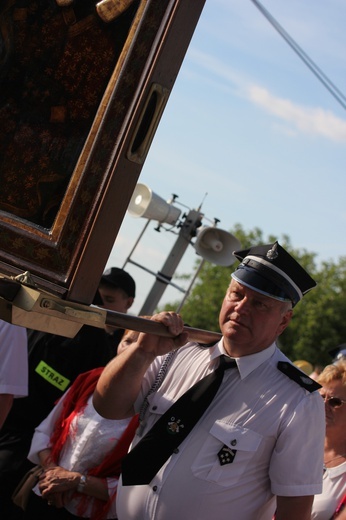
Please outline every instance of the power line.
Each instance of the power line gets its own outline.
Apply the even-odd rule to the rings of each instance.
[[[345,110],[346,108],[346,97],[313,61],[297,43],[291,37],[275,19],[260,3],[258,0],[251,0],[252,2],[279,33],[302,60],[318,79],[327,89]]]

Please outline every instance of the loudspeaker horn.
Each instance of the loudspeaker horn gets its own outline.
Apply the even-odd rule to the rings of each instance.
[[[167,202],[155,193],[147,186],[141,183],[137,183],[128,207],[129,214],[134,217],[142,217],[151,220],[155,220],[161,223],[175,224],[181,214],[181,210],[172,205],[171,203]]]
[[[201,226],[197,231],[197,237],[194,246],[195,249],[200,256],[206,260],[218,265],[225,266],[230,266],[235,262],[236,258],[233,254],[233,252],[241,248],[241,245],[237,238],[224,230],[214,227]]]

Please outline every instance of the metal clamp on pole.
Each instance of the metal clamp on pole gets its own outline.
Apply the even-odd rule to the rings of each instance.
[[[21,282],[17,276],[16,279],[0,278],[0,318],[13,324],[27,328],[68,337],[74,337],[84,324],[102,328],[104,327],[106,318],[106,310],[101,308],[76,303],[64,300],[56,296],[41,290],[34,286],[25,285],[25,282]]]

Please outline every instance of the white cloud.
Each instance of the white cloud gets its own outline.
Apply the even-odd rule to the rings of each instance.
[[[299,131],[312,135],[318,135],[337,142],[346,142],[346,121],[335,116],[332,112],[319,108],[312,108],[299,105],[287,99],[280,98],[273,95],[265,88],[254,85],[247,87],[248,98],[255,104],[259,106],[271,114],[289,123]]]
[[[246,78],[245,75],[228,66],[222,61],[210,55],[194,50],[190,53],[190,57],[196,65],[205,70],[209,74],[204,79],[205,83],[209,81],[211,76],[214,81],[214,86],[221,91],[231,88],[234,95],[240,96],[246,98],[269,113],[291,125],[291,131],[295,130],[306,134],[319,136],[335,142],[346,142],[346,121],[338,117],[331,112],[320,107],[309,107],[298,104],[291,100],[278,97],[273,94],[267,89],[253,82],[250,78]]]

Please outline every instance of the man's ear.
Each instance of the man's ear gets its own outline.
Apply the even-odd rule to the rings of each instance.
[[[278,335],[282,334],[282,332],[286,329],[289,324],[291,320],[293,315],[293,311],[292,310],[288,310],[285,314],[283,314],[281,322],[278,328]]]
[[[127,310],[131,307],[134,301],[134,298],[133,297],[129,297],[127,300],[127,302],[126,306]]]

